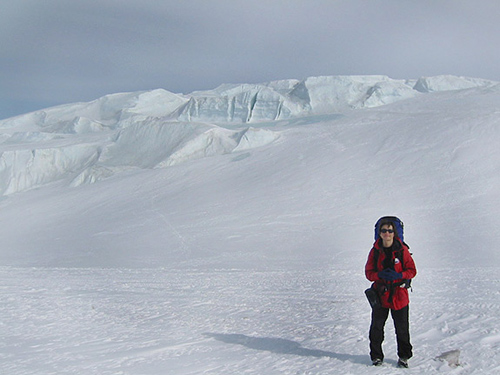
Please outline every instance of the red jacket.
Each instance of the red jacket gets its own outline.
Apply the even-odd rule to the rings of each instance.
[[[390,264],[394,266],[395,271],[402,274],[402,278],[393,282],[388,282],[379,278],[378,273],[384,269],[384,261],[386,257],[381,240],[377,240],[374,244],[369,254],[367,262],[365,266],[365,274],[368,280],[374,282],[374,287],[379,293],[381,300],[382,307],[397,310],[403,308],[409,304],[408,290],[404,287],[394,286],[406,279],[412,279],[417,273],[415,264],[407,246],[400,240],[396,238],[394,241]],[[374,261],[375,252],[378,252],[377,266],[375,268]],[[399,259],[401,253],[403,259]]]

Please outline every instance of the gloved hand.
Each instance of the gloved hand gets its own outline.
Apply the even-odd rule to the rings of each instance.
[[[392,281],[403,278],[402,277],[402,273],[399,273],[393,270],[393,269],[388,268],[381,271],[378,274],[379,278],[380,278],[387,281]]]

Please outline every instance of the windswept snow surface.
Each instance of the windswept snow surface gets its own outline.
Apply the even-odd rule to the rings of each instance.
[[[381,215],[399,215],[406,223],[405,238],[411,247],[419,271],[411,298],[411,329],[415,352],[408,374],[500,374],[499,262],[500,224],[500,85],[479,79],[446,76],[394,81],[385,76],[317,77],[255,85],[224,85],[212,91],[178,95],[163,90],[109,95],[90,103],[69,104],[1,121],[0,146],[0,271],[2,304],[0,308],[0,374],[374,374],[399,374],[393,328],[389,319],[386,329],[386,365],[375,370],[369,364],[367,335],[370,309],[362,291],[369,286],[362,271],[373,240],[373,224]],[[448,352],[459,353],[460,366],[454,368],[439,356]]]
[[[394,330],[389,320],[386,329],[386,363],[382,368],[372,369],[367,352],[370,307],[363,297],[365,281],[361,272],[354,270],[340,270],[333,266],[330,270],[244,270],[218,269],[208,270],[63,268],[0,268],[2,287],[0,371],[5,374],[142,374],[371,374],[462,374],[497,374],[500,370],[500,337],[499,294],[492,286],[499,283],[499,268],[422,269],[412,294],[411,311],[412,335],[415,352],[409,371],[396,368],[397,359]],[[460,366],[455,368],[436,358],[443,352],[460,349]]]

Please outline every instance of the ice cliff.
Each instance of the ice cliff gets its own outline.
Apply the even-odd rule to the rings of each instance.
[[[172,93],[162,89],[142,92],[112,94],[87,103],[75,103],[50,108],[0,121],[0,195],[10,194],[69,178],[73,186],[99,181],[125,169],[138,168],[163,168],[198,158],[241,151],[272,144],[280,135],[280,131],[269,126],[270,122],[324,114],[342,113],[356,109],[371,108],[439,91],[458,90],[497,84],[490,81],[466,77],[442,76],[405,80],[398,80],[383,76],[324,76],[297,80],[291,79],[258,84],[224,84],[212,90],[194,92],[188,95]]]

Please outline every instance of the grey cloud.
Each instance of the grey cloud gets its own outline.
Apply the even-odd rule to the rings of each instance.
[[[0,118],[54,104],[90,100],[109,93],[157,88],[186,93],[200,89],[209,89],[224,83],[248,82],[254,83],[277,79],[296,78],[319,75],[358,74],[385,74],[395,78],[417,78],[422,75],[453,74],[500,80],[496,62],[500,56],[497,46],[500,27],[496,17],[500,10],[500,3],[495,0],[419,0],[412,1],[390,0],[256,0],[252,1],[232,0],[139,1],[49,0],[43,2],[30,0],[17,0],[6,6],[0,17]]]

